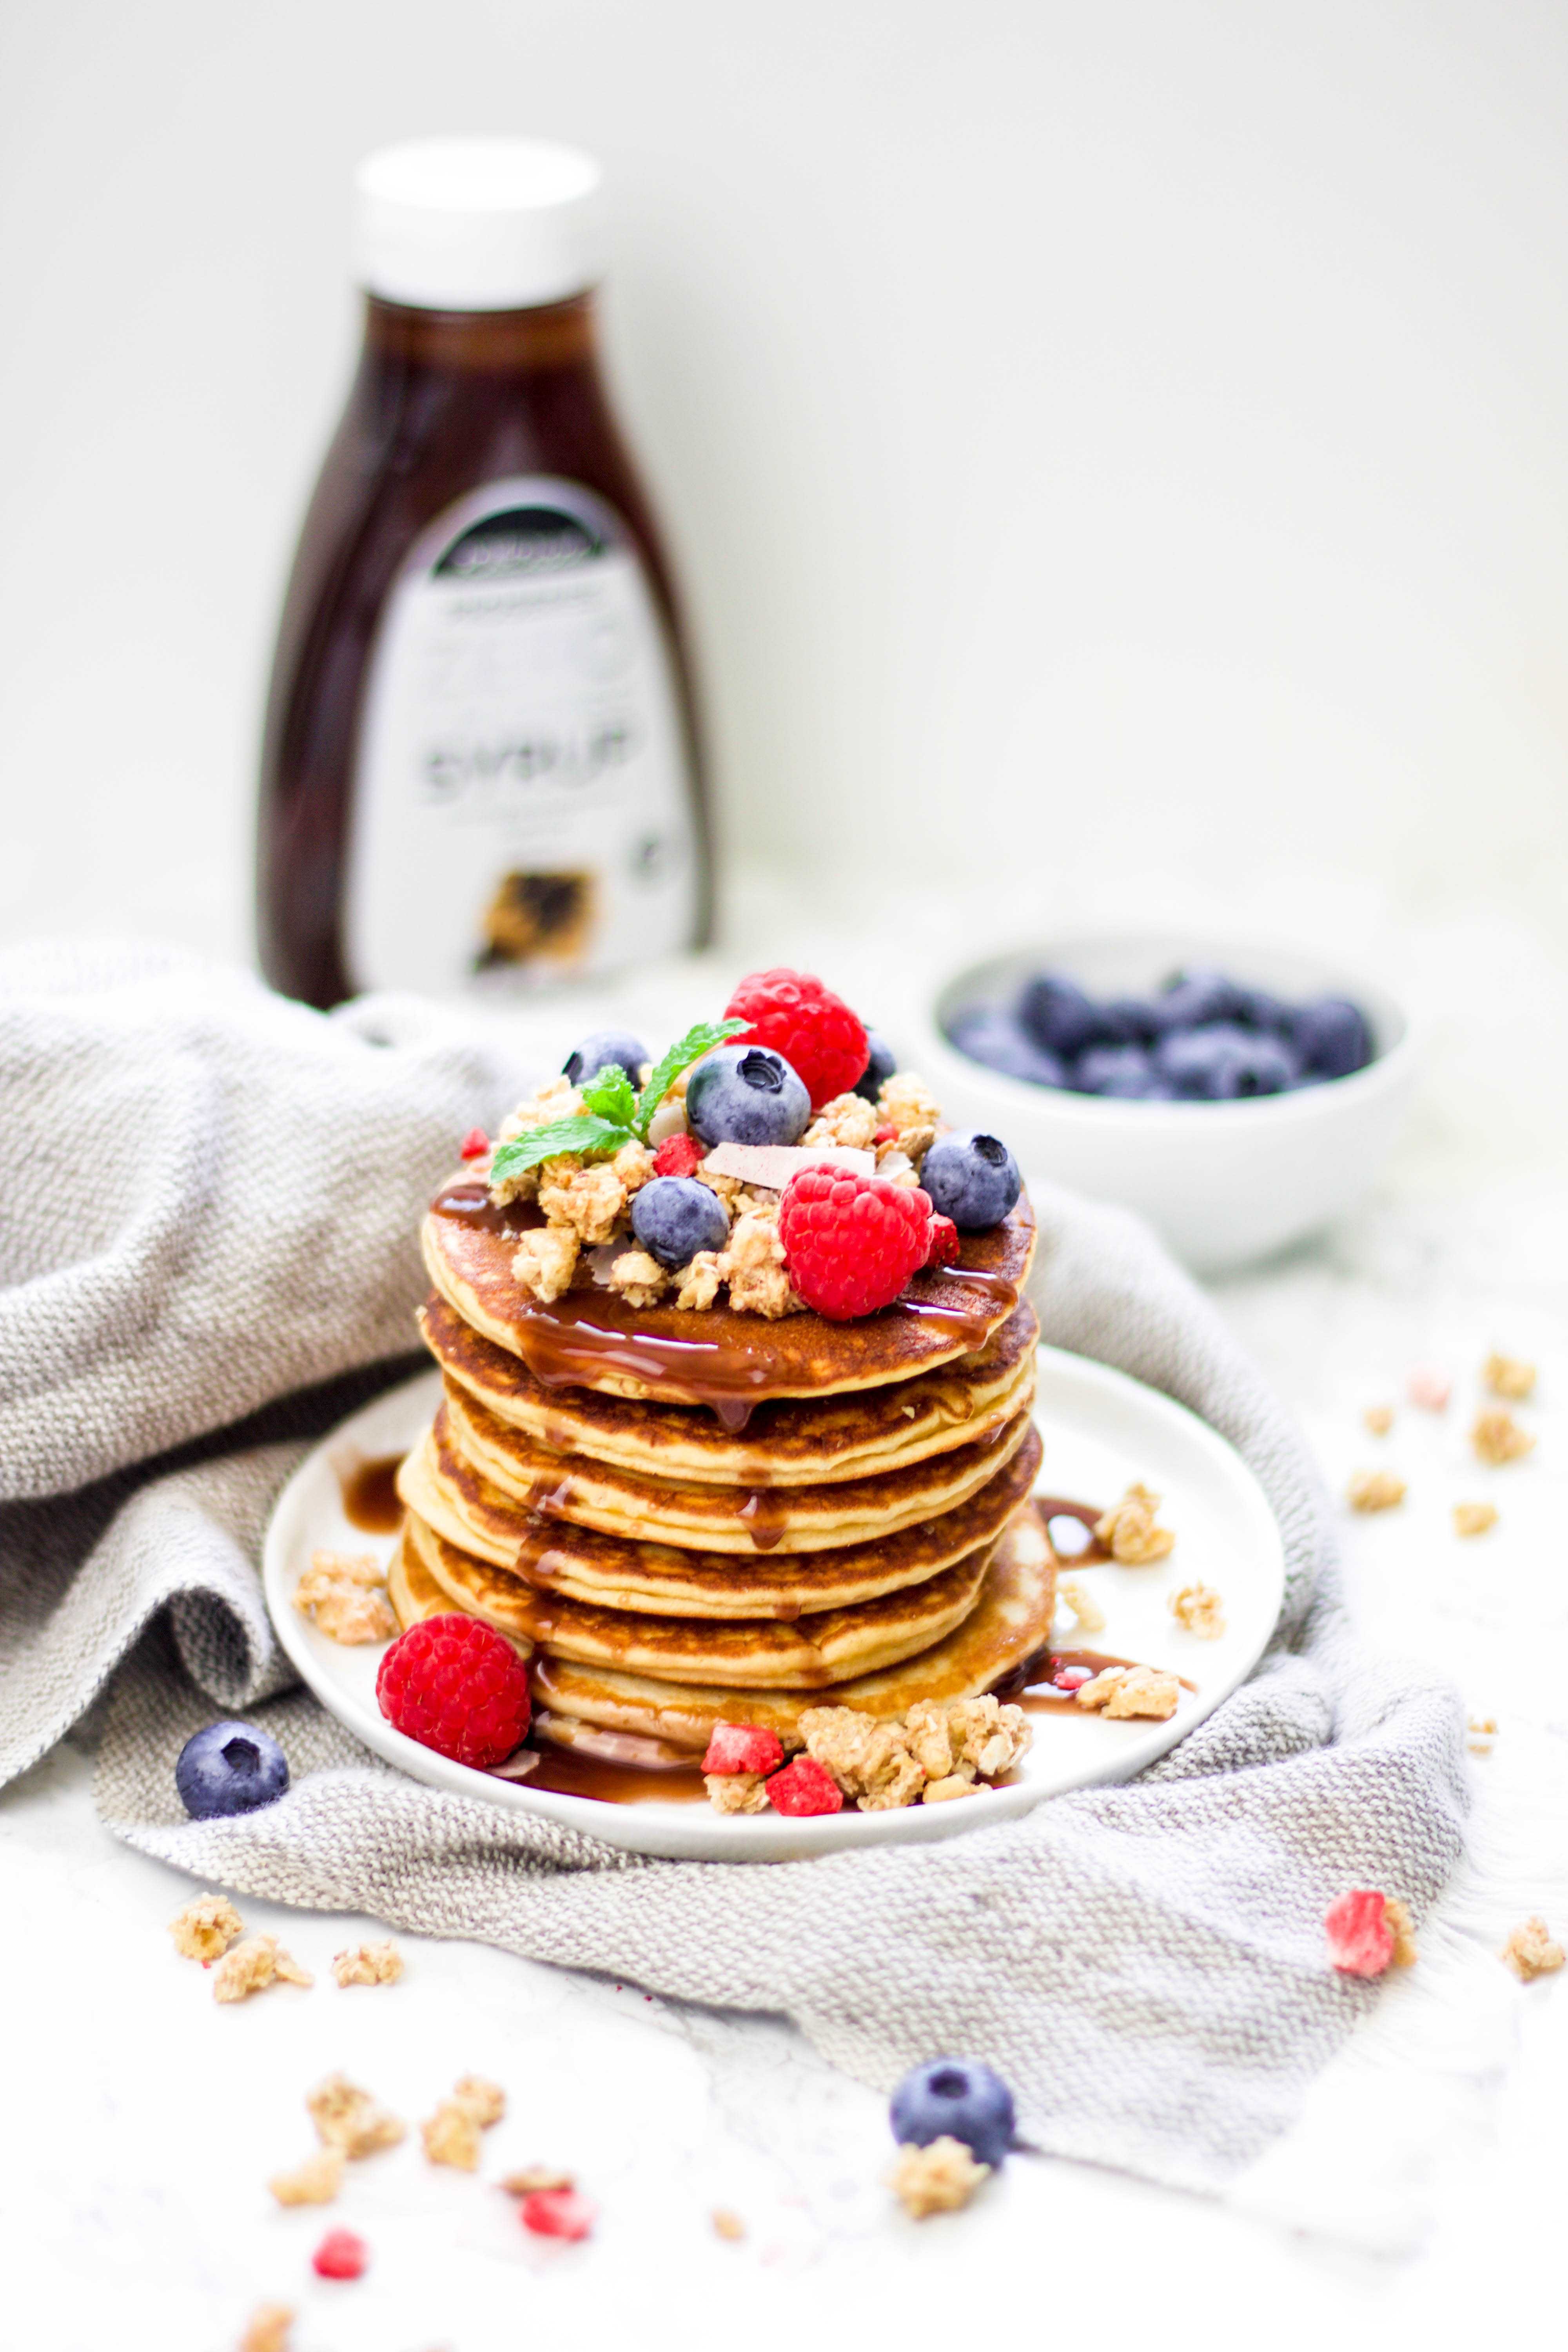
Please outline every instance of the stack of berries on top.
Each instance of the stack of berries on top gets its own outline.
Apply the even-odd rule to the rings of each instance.
[[[1127,1100],[1232,1100],[1292,1091],[1355,1074],[1374,1057],[1364,1013],[1348,999],[1329,996],[1292,1004],[1210,968],[1192,967],[1175,973],[1153,995],[1094,998],[1066,972],[1047,970],[1031,977],[1010,1005],[973,1005],[951,1019],[949,1039],[965,1056],[1005,1075],[1047,1087]]]
[[[893,1301],[916,1272],[958,1260],[961,1234],[1000,1224],[1020,1197],[1020,1172],[1005,1144],[985,1132],[948,1133],[934,1098],[837,995],[811,976],[779,968],[743,980],[719,1023],[699,1024],[655,1064],[638,1038],[609,1030],[584,1039],[553,1078],[507,1119],[494,1146],[476,1132],[464,1148],[497,1205],[532,1201],[544,1221],[523,1233],[512,1266],[518,1284],[546,1304],[589,1278],[639,1308],[660,1303],[689,1311],[711,1307],[725,1289],[731,1309],[775,1318],[809,1308],[837,1321],[871,1314]]]

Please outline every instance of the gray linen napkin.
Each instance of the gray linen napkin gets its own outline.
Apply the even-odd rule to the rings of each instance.
[[[1324,1966],[1322,1911],[1350,1884],[1385,1885],[1423,1916],[1460,1855],[1465,1795],[1458,1700],[1419,1669],[1363,1652],[1340,1605],[1329,1509],[1298,1435],[1208,1305],[1134,1220],[1046,1190],[1035,1296],[1047,1339],[1121,1367],[1202,1412],[1251,1463],[1279,1515],[1288,1558],[1288,1596],[1275,1643],[1246,1686],[1139,1781],[1052,1801],[1021,1822],[940,1843],[758,1868],[643,1861],[560,1828],[425,1790],[375,1760],[290,1681],[270,1633],[254,1563],[270,1498],[314,1434],[386,1380],[421,1285],[412,1238],[418,1210],[464,1126],[490,1119],[510,1088],[495,1037],[412,1001],[372,1000],[326,1021],[182,956],[68,949],[0,956],[0,1778],[23,1770],[113,1681],[102,1718],[97,1798],[118,1835],[203,1880],[289,1904],[368,1912],[411,1931],[472,1937],[547,1962],[615,1972],[678,2000],[789,2015],[827,2057],[877,2087],[936,2053],[984,2054],[1014,2083],[1026,2135],[1044,2148],[1198,2189],[1220,2188],[1292,2119],[1309,2081],[1378,1996]],[[175,1801],[170,1767],[184,1737],[216,1711],[245,1707],[289,1753],[294,1783],[280,1803],[247,1819],[190,1824]]]

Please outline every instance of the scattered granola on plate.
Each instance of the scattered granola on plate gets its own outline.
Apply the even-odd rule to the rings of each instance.
[[[328,1638],[345,1645],[364,1645],[388,1640],[398,1629],[388,1598],[384,1570],[372,1555],[351,1555],[321,1549],[312,1553],[310,1564],[296,1588],[293,1605]]]
[[[1129,1486],[1122,1499],[1103,1515],[1095,1526],[1094,1534],[1110,1548],[1113,1559],[1123,1565],[1140,1566],[1152,1564],[1169,1555],[1176,1540],[1173,1532],[1156,1524],[1162,1498],[1139,1482]]]
[[[1109,1718],[1147,1717],[1167,1721],[1176,1711],[1180,1692],[1179,1679],[1172,1673],[1146,1666],[1109,1666],[1082,1685],[1076,1693],[1077,1705],[1089,1710],[1101,1712]]]
[[[1169,1605],[1173,1614],[1183,1627],[1202,1640],[1218,1639],[1226,1631],[1221,1596],[1216,1590],[1198,1581],[1180,1588],[1173,1594]]]

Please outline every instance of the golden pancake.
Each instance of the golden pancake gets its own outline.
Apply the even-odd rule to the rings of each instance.
[[[542,1655],[534,1663],[535,1734],[547,1737],[557,1720],[566,1737],[573,1723],[666,1742],[676,1749],[701,1751],[719,1721],[754,1723],[773,1730],[787,1747],[799,1747],[798,1719],[807,1706],[845,1706],[883,1717],[900,1716],[919,1700],[945,1701],[981,1695],[1048,1641],[1054,1609],[1056,1562],[1036,1515],[1028,1508],[1018,1511],[994,1549],[976,1604],[958,1628],[941,1642],[898,1664],[811,1691],[762,1691],[713,1682],[684,1685]]]
[[[445,1300],[434,1295],[418,1316],[423,1338],[446,1374],[501,1421],[560,1452],[574,1451],[647,1477],[744,1486],[814,1485],[889,1473],[976,1441],[1025,1409],[1033,1394],[1037,1320],[1025,1300],[980,1349],[893,1386],[842,1391],[818,1399],[781,1400],[759,1404],[743,1433],[731,1435],[712,1414],[684,1405],[635,1400],[577,1387],[550,1389],[535,1379],[521,1357],[474,1332]]]
[[[579,1385],[622,1395],[710,1406],[729,1429],[742,1429],[752,1408],[770,1397],[816,1396],[899,1382],[981,1347],[1015,1309],[1033,1257],[1036,1222],[1026,1194],[998,1227],[963,1237],[959,1265],[914,1275],[901,1297],[878,1314],[840,1323],[807,1311],[773,1320],[721,1305],[691,1313],[663,1306],[634,1309],[616,1293],[589,1284],[546,1306],[517,1285],[510,1267],[521,1233],[542,1222],[538,1209],[520,1203],[501,1212],[489,1207],[484,1186],[459,1179],[442,1190],[422,1229],[426,1263],[436,1288],[470,1328],[520,1357],[545,1387]]]
[[[739,1553],[815,1551],[889,1536],[958,1507],[994,1476],[1022,1444],[1031,1423],[1025,1411],[982,1440],[906,1468],[857,1480],[786,1488],[684,1485],[637,1475],[577,1454],[558,1453],[500,1421],[466,1391],[450,1382],[435,1426],[437,1441],[524,1510],[626,1538]]]
[[[532,1514],[503,1495],[443,1441],[438,1424],[403,1462],[396,1480],[401,1499],[448,1542],[535,1587],[595,1606],[710,1619],[793,1618],[804,1612],[858,1605],[931,1578],[996,1535],[1034,1484],[1042,1453],[1038,1433],[1029,1424],[1017,1449],[978,1492],[954,1509],[887,1538],[812,1553],[766,1553],[746,1556],[630,1540]]]
[[[387,1574],[388,1597],[401,1632],[425,1618],[455,1612],[458,1605],[432,1576],[411,1542],[406,1520],[397,1540]],[[534,1645],[528,1638],[509,1633],[504,1635],[525,1661],[533,1656]]]
[[[814,1688],[884,1669],[939,1643],[963,1622],[975,1604],[995,1540],[990,1539],[939,1574],[874,1601],[784,1622],[773,1618],[717,1622],[605,1609],[541,1591],[454,1546],[412,1512],[405,1528],[405,1545],[458,1606],[511,1635],[521,1635],[548,1655],[661,1681],[685,1682],[696,1672],[740,1688]]]

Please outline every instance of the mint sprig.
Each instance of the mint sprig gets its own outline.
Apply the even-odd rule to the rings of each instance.
[[[622,1067],[611,1064],[595,1074],[582,1087],[584,1113],[526,1131],[497,1147],[491,1162],[490,1183],[525,1172],[552,1158],[568,1155],[585,1158],[612,1156],[631,1142],[646,1142],[649,1122],[675,1079],[693,1063],[750,1024],[741,1019],[695,1024],[656,1065],[639,1098]]]
[[[700,1023],[691,1027],[677,1044],[669,1048],[654,1067],[637,1106],[636,1123],[639,1137],[645,1140],[650,1120],[677,1076],[708,1053],[751,1025],[745,1020],[728,1018],[717,1023]]]

